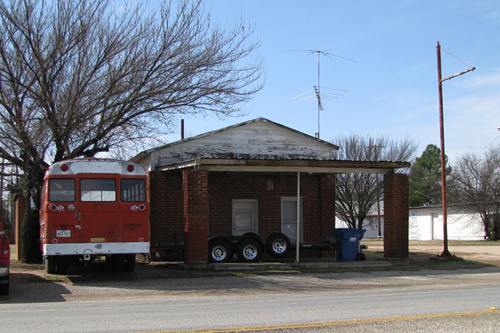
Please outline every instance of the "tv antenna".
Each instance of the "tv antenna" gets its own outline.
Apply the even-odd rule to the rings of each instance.
[[[338,55],[334,53],[329,49],[301,49],[297,50],[289,50],[289,52],[304,52],[312,54],[317,56],[317,85],[313,86],[313,90],[316,101],[317,107],[317,131],[314,136],[319,139],[320,137],[320,111],[323,111],[324,109],[322,101],[322,97],[320,81],[320,72],[321,56],[325,56],[329,58],[337,58],[341,59],[355,63],[356,61],[352,59]],[[301,98],[304,100],[308,96],[301,96],[308,93],[311,91],[295,96],[295,98]],[[333,94],[328,97],[342,96],[339,94]]]

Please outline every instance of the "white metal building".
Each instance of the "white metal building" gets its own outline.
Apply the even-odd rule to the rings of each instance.
[[[431,207],[415,207],[409,209],[409,240],[439,240],[443,239],[443,231],[442,206],[433,206]],[[483,240],[485,235],[482,221],[479,214],[465,211],[455,207],[448,207],[448,239],[453,240]],[[365,238],[377,238],[379,234],[379,227],[378,218],[375,208],[370,213],[366,218],[364,222],[364,229],[366,229]],[[344,228],[348,225],[336,217],[336,228]],[[380,233],[383,237],[384,222],[383,211],[381,212]]]

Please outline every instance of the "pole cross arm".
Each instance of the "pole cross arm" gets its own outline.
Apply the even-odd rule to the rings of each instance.
[[[454,78],[465,74],[469,72],[475,71],[476,67],[471,67],[461,72],[450,76],[442,79],[441,82],[443,82]]]

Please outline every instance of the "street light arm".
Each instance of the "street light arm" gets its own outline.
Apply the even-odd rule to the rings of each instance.
[[[476,67],[472,67],[468,69],[456,74],[452,75],[441,80],[441,82],[443,82],[457,77],[473,71],[477,68]]]

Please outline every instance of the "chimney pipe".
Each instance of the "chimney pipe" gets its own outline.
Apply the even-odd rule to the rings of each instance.
[[[184,119],[181,119],[181,140],[184,140]]]

